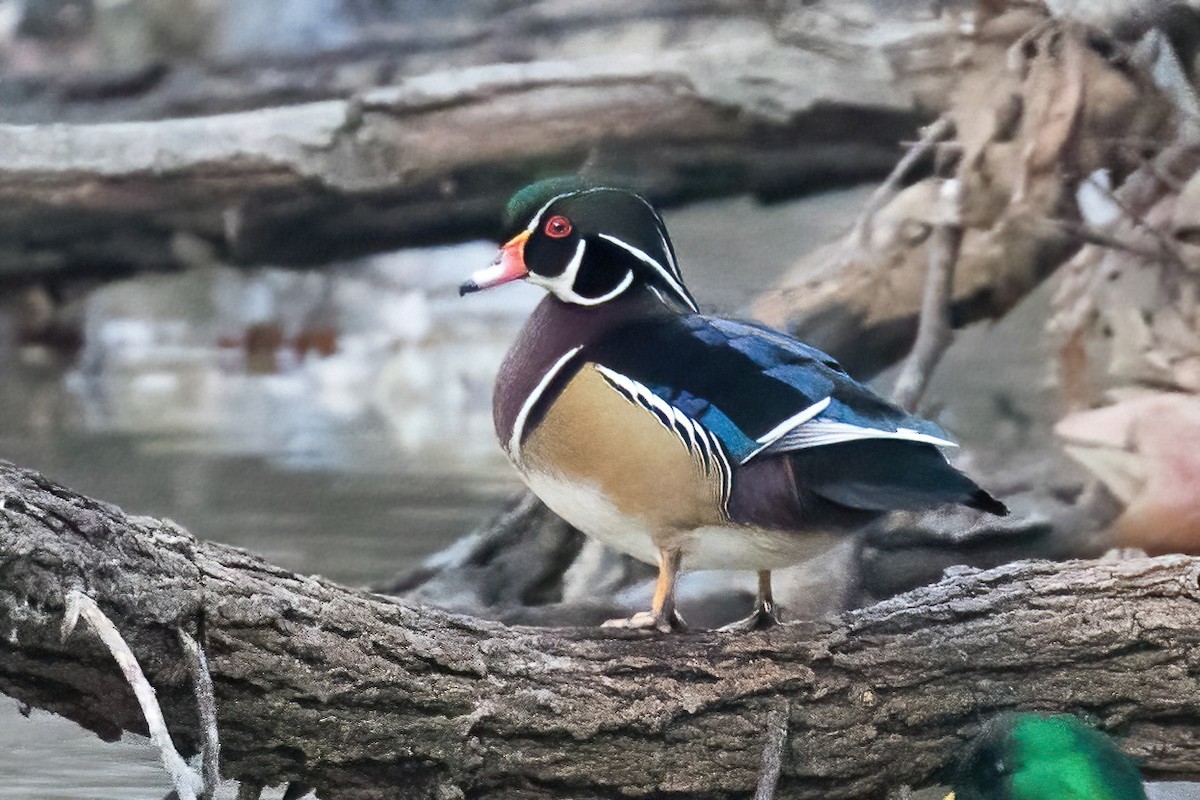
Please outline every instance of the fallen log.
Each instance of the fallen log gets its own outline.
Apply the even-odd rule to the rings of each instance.
[[[500,210],[513,190],[536,178],[582,170],[625,180],[664,205],[746,192],[781,198],[884,176],[899,155],[895,143],[912,134],[922,113],[907,80],[918,72],[923,86],[950,73],[938,60],[946,23],[923,14],[878,14],[865,4],[848,10],[808,4],[771,16],[755,2],[673,3],[634,27],[660,47],[613,42],[607,50],[594,42],[646,13],[627,5],[617,23],[595,15],[589,7],[542,3],[518,10],[481,12],[464,33],[462,20],[447,22],[447,58],[394,58],[390,69],[313,67],[308,56],[281,71],[269,61],[232,72],[210,65],[204,77],[155,88],[133,80],[137,102],[117,91],[52,104],[36,86],[26,93],[43,113],[12,111],[1,119],[39,122],[0,126],[0,283],[79,276],[106,278],[137,271],[177,269],[201,260],[240,264],[320,265],[388,249],[495,236]],[[352,50],[342,54],[351,61],[370,54]]]
[[[255,786],[291,781],[315,786],[321,798],[474,797],[744,796],[755,790],[770,732],[784,730],[776,796],[802,798],[882,797],[890,786],[928,783],[989,714],[1006,708],[1084,711],[1123,736],[1123,746],[1157,776],[1188,776],[1200,772],[1200,751],[1190,725],[1200,708],[1191,674],[1200,635],[1193,624],[1200,596],[1200,561],[1182,557],[1105,562],[1019,562],[986,572],[958,571],[938,583],[819,624],[792,625],[745,637],[713,633],[647,638],[597,629],[511,628],[344,588],[322,579],[292,574],[239,549],[196,540],[172,522],[129,515],[7,463],[0,466],[0,690],[26,704],[55,711],[108,738],[145,729],[136,702],[104,646],[85,630],[59,636],[68,595],[79,591],[95,601],[127,641],[156,690],[174,741],[194,751],[200,733],[181,630],[197,638],[205,652],[216,698],[223,773]]]
[[[91,42],[92,58],[81,65],[63,57],[64,32],[26,25],[21,33],[20,49],[38,54],[7,65],[0,86],[0,122],[21,124],[92,123],[202,116],[344,98],[412,76],[495,64],[569,60],[596,56],[613,57],[696,48],[736,39],[743,49],[759,47],[773,39],[794,48],[822,52],[845,66],[841,76],[878,70],[884,55],[901,74],[920,72],[925,83],[937,75],[927,54],[929,32],[946,29],[922,0],[881,7],[856,0],[837,3],[785,0],[768,9],[755,0],[662,0],[651,5],[635,0],[609,0],[601,14],[590,3],[535,0],[518,4],[488,0],[464,0],[451,6],[386,1],[372,4],[337,4],[304,13],[271,14],[233,4],[170,0],[165,4],[128,9],[95,8],[96,19],[74,32],[77,39],[106,39],[113,24],[142,25],[150,35],[125,47],[124,59]],[[14,43],[0,40],[1,61]],[[175,28],[176,39],[163,41],[164,28]],[[193,48],[180,47],[179,37],[192,38]]]
[[[913,128],[914,112],[891,101],[834,103],[830,96],[799,96],[787,85],[788,97],[752,97],[755,82],[776,72],[777,89],[810,70],[803,57],[778,51],[773,66],[713,58],[641,58],[503,65],[424,76],[348,99],[198,118],[63,126],[0,126],[0,281],[78,275],[109,278],[133,271],[173,269],[188,264],[180,240],[198,240],[224,263],[316,265],[388,249],[497,235],[498,213],[511,192],[538,175],[577,171],[591,160],[601,169],[637,175],[639,187],[663,202],[775,189],[789,181],[798,186],[864,180],[886,172],[894,158],[894,140]],[[855,138],[821,132],[844,127],[861,132]]]

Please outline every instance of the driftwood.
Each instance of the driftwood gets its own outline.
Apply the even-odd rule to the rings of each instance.
[[[548,3],[474,20],[475,33],[460,31],[446,60],[415,58],[390,70],[345,70],[360,82],[329,77],[332,69],[284,69],[282,81],[330,80],[313,91],[314,102],[278,105],[287,92],[229,100],[228,74],[213,67],[195,91],[213,93],[211,104],[197,97],[181,108],[147,89],[138,108],[120,95],[106,97],[129,115],[83,114],[69,93],[53,126],[0,124],[0,282],[77,275],[105,277],[141,270],[170,269],[212,259],[239,264],[317,265],[391,248],[493,236],[507,195],[531,179],[580,169],[628,180],[663,204],[742,193],[784,197],[884,175],[899,155],[895,142],[913,133],[919,114],[912,87],[938,73],[938,47],[947,24],[923,11],[913,18],[880,16],[865,5],[807,4],[769,16],[757,2],[673,4],[644,23],[655,46],[597,48],[588,38],[611,29],[584,3],[561,12]],[[245,67],[244,81],[264,80],[278,92],[279,71],[266,64]],[[162,113],[200,110],[209,115],[159,118]],[[505,54],[503,43],[531,49]],[[83,118],[106,120],[92,124],[60,121]],[[369,55],[352,50],[342,56],[351,60]],[[645,13],[623,6],[629,18]],[[19,119],[50,120],[28,113]]]
[[[238,549],[198,541],[170,522],[132,517],[7,464],[0,467],[0,692],[67,716],[105,737],[146,729],[137,703],[106,649],[82,625],[64,639],[58,634],[70,597],[91,596],[129,643],[158,693],[171,734],[185,751],[198,749],[203,726],[194,708],[192,636],[203,647],[216,700],[223,772],[250,787],[289,781],[317,787],[322,798],[639,796],[742,797],[775,785],[780,797],[880,797],[891,787],[933,781],[961,742],[995,711],[1022,708],[1089,712],[1155,775],[1193,778],[1200,762],[1191,726],[1200,705],[1192,684],[1200,564],[1187,558],[1098,562],[1017,562],[984,573],[958,569],[936,584],[835,617],[740,638],[711,633],[646,639],[588,628],[516,628],[421,607],[286,572]],[[160,268],[195,258],[305,260],[484,230],[498,201],[470,181],[523,181],[529,172],[596,153],[657,162],[648,179],[660,198],[697,191],[679,147],[732,159],[735,185],[767,190],[781,162],[747,162],[746,142],[773,143],[833,110],[798,101],[783,114],[754,93],[733,112],[694,71],[702,56],[670,54],[590,63],[541,63],[457,72],[454,86],[413,81],[360,97],[237,116],[61,128],[53,135],[0,127],[26,172],[0,166],[0,190],[41,204],[6,209],[0,229],[38,233],[12,246],[47,275],[87,269]],[[1062,176],[1045,169],[1064,156],[1089,168],[1112,155],[1078,151],[1080,110],[1094,100],[1073,77],[1082,63],[1093,88],[1114,76],[1061,32],[1044,28],[1025,75],[1060,76],[1043,90],[1029,78],[1028,128],[1004,135],[1029,138],[1018,148],[955,122],[965,156],[957,173],[974,197],[1012,197],[1018,186],[981,187],[965,164],[986,164],[989,174],[1018,180],[1026,206],[999,222],[968,207],[964,260],[980,240],[1025,243],[997,272],[981,261],[956,273],[955,321],[1001,313],[1059,264],[1081,238],[1062,224],[1039,227],[1071,197]],[[531,505],[515,512],[511,525],[541,519],[549,565],[515,583],[480,586],[478,604],[553,603],[555,574],[583,545]],[[520,161],[536,135],[518,127],[483,140],[486,160],[454,162],[479,141],[462,127],[500,108],[499,98],[563,124],[563,147],[542,162]],[[865,314],[838,328],[903,351],[917,318],[913,302],[901,328]],[[880,537],[858,565],[880,585],[900,571],[894,536]],[[600,144],[579,132],[597,118],[584,103],[608,95],[617,114]],[[169,130],[193,137],[184,149],[124,149],[144,134]],[[854,300],[856,281],[875,282],[880,265],[866,262],[834,287]],[[399,588],[435,593],[441,574],[425,574]],[[900,266],[923,278],[928,260],[916,247]],[[424,124],[447,133],[437,141],[403,139]],[[919,539],[914,561],[931,548],[951,561],[959,556]],[[287,121],[275,129],[244,127],[261,120]],[[906,107],[895,106],[887,119],[911,120]],[[225,162],[215,155],[229,146],[243,155]],[[137,219],[163,219],[160,228],[137,228]],[[126,253],[145,247],[150,255],[133,264]],[[1148,89],[1138,105],[1156,111]],[[347,252],[346,231],[362,236]],[[71,151],[68,171],[54,159]]]
[[[1189,731],[1200,706],[1189,673],[1200,638],[1193,623],[1200,598],[1200,563],[1183,557],[1106,562],[1020,562],[987,572],[959,571],[936,584],[820,624],[792,625],[748,637],[710,633],[647,639],[592,629],[510,628],[342,588],[321,579],[290,574],[238,549],[196,540],[173,523],[126,514],[8,464],[0,465],[0,690],[28,704],[65,715],[106,738],[145,728],[131,692],[103,646],[83,628],[60,638],[67,594],[78,590],[95,600],[131,646],[158,693],[172,736],[190,750],[200,738],[188,656],[180,644],[180,629],[196,637],[206,652],[217,701],[223,773],[257,786],[292,780],[315,786],[322,798],[459,797],[747,796],[758,786],[765,744],[785,719],[777,797],[881,797],[890,786],[929,782],[982,720],[998,709],[1039,708],[1087,711],[1124,737],[1124,747],[1156,774],[1182,776],[1200,773],[1200,751]]]
[[[517,4],[492,0],[461,0],[452,6],[386,1],[329,5],[319,11],[324,27],[338,31],[323,41],[313,41],[309,15],[242,14],[234,4],[167,0],[133,10],[132,22],[193,37],[204,33],[191,49],[149,37],[131,58],[96,57],[73,67],[62,56],[62,32],[26,24],[21,48],[35,51],[40,70],[14,72],[10,66],[0,87],[0,122],[22,124],[115,122],[210,115],[342,98],[416,75],[494,64],[557,61],[703,47],[718,39],[757,48],[771,39],[797,49],[823,54],[842,64],[842,74],[878,74],[883,56],[901,76],[920,76],[926,93],[937,92],[937,58],[928,55],[939,43],[925,34],[946,29],[926,0],[891,3],[886,9],[856,0],[837,3],[785,0],[767,6],[754,0],[660,0],[649,6],[639,0],[608,0],[601,15],[590,3],[534,0]],[[203,31],[196,18],[208,12],[258,27]],[[75,32],[77,39],[105,39],[104,20]],[[831,76],[810,74],[808,85]],[[53,0],[31,0],[30,5],[54,5]],[[94,11],[100,18],[112,12],[102,6]]]
[[[704,84],[696,69],[751,83],[759,73],[755,65],[722,63],[634,57],[579,63],[503,65],[421,77],[356,98],[202,118],[55,127],[0,126],[0,244],[0,277],[91,276],[186,266],[179,239],[196,238],[224,262],[317,265],[381,250],[495,235],[500,211],[509,193],[534,176],[577,171],[596,153],[599,165],[638,176],[643,189],[666,201],[776,188],[787,182],[863,180],[885,172],[894,158],[892,141],[913,127],[910,110],[845,104],[813,106],[809,97],[777,116],[752,108],[757,99],[743,97],[744,107],[722,87]],[[861,138],[836,141],[812,130],[844,126],[864,132]],[[776,68],[804,73],[802,62]],[[731,174],[729,181],[712,181],[712,174]]]

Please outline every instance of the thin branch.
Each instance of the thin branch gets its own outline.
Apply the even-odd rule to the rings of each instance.
[[[203,788],[202,778],[190,767],[176,749],[169,735],[155,691],[146,678],[135,656],[115,626],[91,598],[76,589],[66,593],[66,608],[60,634],[64,640],[71,634],[80,616],[86,620],[101,639],[117,662],[137,699],[147,724],[151,741],[159,748],[162,762],[170,777],[180,800],[198,800],[198,794]]]
[[[949,117],[943,116],[926,127],[920,140],[910,147],[885,180],[868,198],[851,234],[849,240],[861,245],[869,239],[875,216],[897,192],[899,185],[918,161],[936,149],[938,142],[948,136],[954,128]]]
[[[499,213],[512,190],[542,175],[580,169],[638,176],[634,186],[667,205],[729,194],[798,191],[806,176],[826,186],[886,173],[896,153],[879,131],[907,138],[917,115],[894,99],[893,72],[866,58],[841,67],[845,80],[818,81],[799,97],[790,76],[798,69],[822,70],[830,59],[776,42],[763,42],[732,58],[718,45],[579,59],[486,64],[398,78],[396,84],[369,89],[352,98],[168,119],[57,125],[51,137],[35,126],[0,124],[0,279],[23,283],[47,274],[102,277],[189,267],[177,244],[180,236],[203,241],[222,263],[322,266],[332,261],[398,248],[495,236]],[[722,81],[711,80],[714,58],[722,64]],[[837,131],[816,140],[798,131]],[[737,176],[735,180],[709,181],[713,173]],[[687,147],[678,147],[679,131],[686,131]],[[753,80],[754,93],[735,88]],[[508,125],[514,114],[528,124]],[[761,158],[774,169],[755,169]]]
[[[188,654],[193,676],[193,684],[197,702],[202,738],[202,765],[203,787],[199,800],[212,800],[215,792],[221,782],[220,773],[220,748],[214,688],[205,653],[196,640],[183,629],[178,629],[178,635],[184,650]]]
[[[899,145],[906,150],[918,148],[932,149],[934,153],[938,154],[947,153],[955,155],[961,154],[965,149],[961,143],[956,141],[938,141],[931,144],[924,140],[902,140]]]
[[[1052,224],[1058,229],[1082,243],[1095,246],[1127,253],[1153,262],[1162,256],[1161,250],[1147,248],[1136,243],[1088,225],[1078,223],[1068,220],[1051,220]]]
[[[1021,35],[1006,51],[1005,57],[1007,70],[1015,74],[1025,74],[1028,58],[1025,54],[1025,50],[1028,44],[1041,36],[1055,24],[1053,19],[1047,19],[1032,27]]]
[[[1164,258],[1177,268],[1188,269],[1188,265],[1173,242],[1161,228],[1152,224],[1140,213],[1121,197],[1120,193],[1089,176],[1084,180],[1108,200],[1113,203],[1132,225],[1145,231],[1151,235],[1160,247],[1156,257]]]
[[[763,752],[760,777],[753,800],[773,800],[781,770],[783,754],[787,741],[789,706],[785,701],[772,710],[768,716],[766,724],[767,737]]]
[[[961,183],[955,179],[944,181],[939,194],[939,218],[929,239],[929,263],[916,338],[893,391],[893,402],[913,412],[923,396],[933,372],[951,340],[951,300],[953,293],[954,274],[963,235],[959,212],[961,205]]]

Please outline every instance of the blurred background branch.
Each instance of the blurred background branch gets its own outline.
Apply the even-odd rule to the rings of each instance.
[[[924,10],[883,12],[867,4],[785,5],[769,12],[758,2],[663,2],[648,14],[639,3],[618,2],[602,16],[583,3],[382,4],[371,12],[344,7],[332,22],[345,28],[314,55],[286,43],[302,20],[264,18],[218,4],[178,0],[170,13],[152,3],[141,52],[112,30],[119,12],[137,19],[133,2],[91,6],[74,37],[107,54],[100,70],[40,73],[10,82],[0,122],[0,144],[0,282],[76,274],[101,277],[186,266],[177,239],[198,239],[222,262],[311,265],[402,247],[459,241],[496,234],[497,210],[514,190],[538,177],[587,169],[621,177],[665,205],[745,193],[781,199],[880,177],[896,160],[895,142],[911,135],[938,80],[948,86],[949,65],[930,34],[942,25]],[[255,24],[262,46],[224,54],[211,40],[239,21]],[[195,33],[194,59],[167,59],[147,39],[181,37]],[[202,18],[213,31],[196,34]]]

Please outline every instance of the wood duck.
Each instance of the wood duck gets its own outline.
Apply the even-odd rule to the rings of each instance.
[[[1103,733],[1088,727],[1071,715],[1046,716],[1026,713],[1002,715],[991,721],[969,746],[955,769],[952,792],[944,800],[1146,800],[1145,788],[1137,767]]]
[[[947,463],[937,447],[954,446],[934,424],[906,413],[851,378],[833,358],[786,335],[758,325],[702,314],[683,280],[663,219],[645,199],[627,190],[558,180],[537,183],[517,193],[507,205],[508,238],[492,265],[473,274],[460,288],[461,295],[522,279],[549,291],[530,317],[500,368],[494,395],[494,422],[501,445],[528,485],[553,511],[587,534],[660,569],[651,610],[607,625],[668,631],[684,627],[675,607],[675,582],[681,568],[755,570],[759,592],[751,616],[730,627],[747,630],[776,623],[770,571],[816,556],[839,536],[890,511],[960,503],[1000,515],[1007,508]]]

